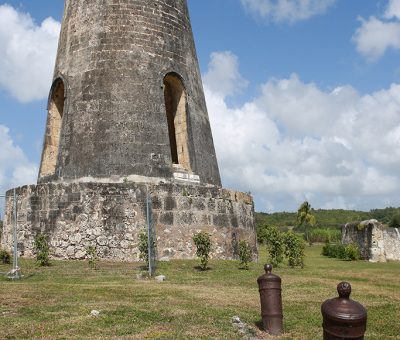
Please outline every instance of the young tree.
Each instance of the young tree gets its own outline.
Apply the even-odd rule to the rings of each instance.
[[[38,234],[35,238],[34,249],[35,247],[36,257],[36,261],[39,266],[50,266],[49,251],[49,247],[48,242],[46,236],[42,234]]]
[[[211,239],[209,234],[205,232],[199,232],[193,236],[193,240],[195,244],[197,249],[196,254],[200,259],[200,263],[201,263],[200,267],[202,270],[206,270],[208,264],[209,256],[211,249]]]
[[[240,263],[247,271],[249,268],[249,264],[252,260],[252,252],[251,247],[247,241],[241,240],[243,241],[240,241],[238,246],[239,250],[239,255]]]
[[[309,202],[306,201],[302,203],[297,212],[297,226],[299,227],[303,227],[305,232],[305,236],[308,243],[309,243],[308,227],[314,227],[316,223],[316,220],[314,215],[312,215],[311,210],[312,210],[311,206]]]
[[[284,234],[283,236],[284,248],[284,252],[286,257],[288,261],[289,266],[293,268],[298,267],[304,268],[304,263],[305,253],[304,255],[305,243],[303,238],[299,238],[296,234],[290,231]]]
[[[145,262],[146,264],[146,266],[148,266],[149,258],[148,239],[148,235],[145,229],[138,235],[138,240],[139,246],[138,244],[139,252],[139,258]]]
[[[267,261],[273,265],[274,267],[278,267],[280,263],[282,263],[284,258],[284,254],[282,234],[278,229],[278,228],[274,226],[269,226],[267,224],[264,228],[264,243],[266,246],[268,252],[268,256]]]

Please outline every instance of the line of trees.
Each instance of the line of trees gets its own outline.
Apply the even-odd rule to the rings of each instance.
[[[334,209],[330,210],[318,209],[310,209],[311,214],[315,217],[316,221],[315,228],[337,228],[343,224],[354,221],[361,221],[371,219],[376,219],[379,221],[392,227],[400,227],[400,208],[388,207],[383,209],[373,209],[368,212],[352,210]],[[268,214],[269,213],[258,212],[260,213],[256,213],[256,221],[257,225],[266,224],[280,227],[297,226],[297,212],[280,212]]]

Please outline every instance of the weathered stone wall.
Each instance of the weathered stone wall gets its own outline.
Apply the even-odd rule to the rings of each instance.
[[[358,245],[362,258],[374,262],[385,262],[388,260],[393,260],[400,261],[400,231],[396,228],[387,228],[376,220],[368,220],[360,223],[348,223],[342,227],[342,244],[348,244],[353,243]]]
[[[238,242],[244,239],[250,242],[256,257],[257,250],[253,216],[253,201],[249,195],[211,186],[172,184],[149,185],[133,183],[87,183],[53,184],[48,183],[17,188],[18,202],[18,235],[19,249],[22,255],[29,257],[33,256],[34,237],[39,233],[47,233],[50,243],[50,252],[53,257],[63,259],[82,259],[86,257],[87,246],[96,246],[100,258],[112,260],[137,261],[139,256],[138,245],[138,233],[146,227],[146,197],[147,187],[151,194],[156,231],[158,258],[194,258],[195,248],[191,237],[200,230],[208,231],[212,236],[213,248],[212,254],[214,258],[229,259],[235,257]],[[8,192],[7,196],[5,224],[1,247],[11,250],[12,244],[12,211],[13,201],[12,192]]]
[[[54,77],[63,81],[65,86],[65,104],[63,112],[59,152],[54,175],[40,177],[40,182],[72,179],[90,176],[97,178],[107,178],[114,175],[122,176],[137,175],[152,177],[173,178],[173,169],[164,96],[164,77],[171,73],[179,75],[185,88],[188,149],[188,168],[199,177],[202,183],[221,185],[219,173],[190,22],[186,0],[66,0]]]
[[[400,230],[397,228],[387,228],[383,229],[383,236],[382,234],[383,242],[383,247],[385,251],[385,254],[386,260],[393,260],[400,261]]]

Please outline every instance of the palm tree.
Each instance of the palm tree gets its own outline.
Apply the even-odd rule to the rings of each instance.
[[[297,225],[300,226],[304,226],[305,234],[307,242],[309,242],[309,238],[308,231],[307,227],[309,226],[313,227],[316,223],[316,221],[315,216],[311,214],[311,210],[312,210],[310,203],[306,201],[302,203],[297,212]]]

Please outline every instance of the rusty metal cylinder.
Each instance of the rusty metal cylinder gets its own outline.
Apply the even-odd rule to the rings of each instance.
[[[366,329],[367,321],[367,310],[359,303],[350,299],[351,289],[351,285],[347,282],[342,282],[338,284],[337,289],[339,297],[327,300],[321,305],[321,311],[323,318],[323,340],[349,339],[363,340]]]
[[[278,276],[271,273],[272,269],[272,265],[269,264],[264,266],[266,273],[258,278],[257,283],[258,281],[259,288],[261,307],[261,312],[264,330],[270,334],[277,336],[282,334],[283,330],[283,313],[282,308],[281,285],[281,278]]]

